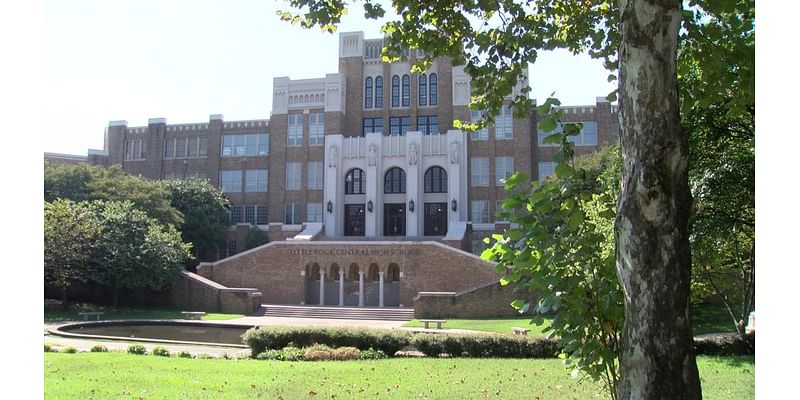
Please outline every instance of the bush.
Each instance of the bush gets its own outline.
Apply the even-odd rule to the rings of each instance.
[[[348,360],[356,360],[360,359],[360,350],[354,347],[341,347],[333,350],[332,357],[333,360],[345,361]]]
[[[189,352],[183,351],[182,351],[177,354],[177,357],[182,358],[192,358],[192,356]]]
[[[44,352],[54,352],[54,350],[50,344],[45,343],[44,346]]]
[[[414,337],[412,345],[419,351],[428,356],[435,357],[446,354],[452,357],[464,356],[469,357],[525,358],[554,358],[558,353],[557,342],[548,338],[501,335],[457,335],[435,334],[419,334]]]
[[[205,353],[201,353],[195,356],[196,359],[213,359],[216,358],[211,355]]]
[[[62,351],[63,353],[67,353],[72,354],[77,353],[77,349],[75,347],[69,346],[70,347],[65,347]]]
[[[389,357],[383,352],[379,350],[374,350],[374,349],[370,347],[369,349],[361,351],[360,356],[361,359],[364,360],[381,359],[385,359]]]
[[[305,352],[304,350],[293,346],[289,346],[282,349],[282,356],[284,361],[303,361]]]
[[[108,350],[105,346],[98,344],[93,346],[92,346],[90,350],[92,352],[108,352]]]
[[[261,360],[271,360],[282,361],[283,359],[283,351],[281,350],[272,349],[261,353],[256,356],[256,359]]]
[[[331,360],[333,357],[333,349],[325,345],[315,344],[305,350],[304,356],[304,360],[309,361],[322,361]]]
[[[374,329],[352,328],[324,328],[302,327],[261,327],[248,330],[243,336],[243,340],[251,349],[251,355],[254,357],[269,349],[280,349],[286,347],[309,347],[317,344],[321,344],[331,347],[352,347],[362,350],[372,348],[382,351],[388,355],[393,355],[398,351],[411,343],[412,333],[405,331],[397,331]]]
[[[169,350],[162,346],[155,346],[152,351],[152,354],[156,356],[167,357],[171,356]]]
[[[143,355],[147,353],[146,347],[140,344],[133,344],[128,347],[127,350],[128,353],[131,354]]]

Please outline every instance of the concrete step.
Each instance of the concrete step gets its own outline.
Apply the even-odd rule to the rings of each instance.
[[[371,320],[406,321],[410,320],[414,318],[414,308],[383,307],[349,307],[327,306],[304,306],[272,305],[264,304],[258,314],[271,317],[315,318],[328,319],[348,319]]]

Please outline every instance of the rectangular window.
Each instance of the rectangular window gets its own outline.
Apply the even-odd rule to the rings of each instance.
[[[540,181],[544,180],[547,177],[553,174],[557,162],[538,162],[538,177]]]
[[[511,110],[508,106],[503,106],[501,110],[501,114],[495,118],[495,135],[496,139],[511,139],[513,136],[513,114]]]
[[[241,206],[231,206],[230,213],[230,223],[232,224],[236,224],[241,222]]]
[[[485,127],[477,131],[472,132],[470,136],[471,140],[476,141],[481,140],[483,141],[488,140],[488,129]],[[482,117],[483,112],[476,110],[471,110],[470,115],[471,123],[477,123]]]
[[[268,192],[268,169],[259,169],[257,170],[245,170],[245,192]]]
[[[288,116],[288,123],[287,146],[299,146],[303,145],[303,127],[304,119],[302,114],[292,114]]]
[[[504,186],[500,179],[505,179],[509,177],[513,174],[513,157],[496,157],[495,160],[496,186]]]
[[[187,156],[190,157],[197,157],[197,148],[198,138],[196,137],[191,137],[187,139]]]
[[[488,205],[488,201],[484,200],[473,200],[471,203],[471,219],[473,223],[490,223]]]
[[[619,139],[620,131],[620,125],[619,121],[615,118],[613,118],[611,124],[611,134],[614,139],[617,140]]]
[[[309,116],[309,145],[322,145],[324,142],[324,137],[325,113],[311,113]]]
[[[302,183],[302,162],[290,162],[286,164],[286,190],[300,190]]]
[[[322,190],[324,177],[323,176],[323,163],[319,161],[313,162],[308,162],[308,190]]]
[[[244,206],[245,213],[245,217],[244,221],[245,223],[254,224],[256,223],[256,219],[255,214],[256,209],[254,205],[248,205]]]
[[[563,132],[563,126],[559,123],[554,130],[550,131],[551,132],[546,132],[541,129],[537,129],[537,133],[538,145],[541,147],[552,147],[559,146],[559,144],[553,144],[551,143],[547,144],[543,142],[547,137],[555,134],[559,134]]]
[[[410,117],[406,116],[404,117],[390,117],[390,136],[405,136],[410,129]]]
[[[178,138],[174,140],[176,141],[175,145],[175,158],[185,158],[186,156],[186,138]]]
[[[142,139],[137,140],[130,140],[126,141],[125,156],[125,160],[141,160],[146,158],[146,145]]]
[[[202,157],[207,156],[208,150],[208,138],[200,137],[199,139],[198,152],[198,156]]]
[[[435,135],[439,134],[438,127],[438,116],[434,115],[430,116],[417,116],[417,129],[425,135]]]
[[[284,223],[290,225],[301,224],[300,209],[300,204],[296,203],[286,203],[285,208],[285,216]]]
[[[268,219],[267,206],[260,205],[262,206],[256,206],[256,223],[260,225],[264,225],[268,224]]]
[[[471,186],[489,186],[489,179],[488,158],[480,157],[475,158],[471,158]]]
[[[589,121],[587,122],[581,122],[583,126],[579,134],[575,136],[571,136],[567,139],[573,143],[577,146],[592,146],[597,145],[597,125],[595,121]]]
[[[164,159],[183,158],[194,158],[207,156],[207,151],[208,139],[199,137],[190,137],[186,138],[173,138],[165,139]]]
[[[362,136],[366,136],[366,134],[371,133],[383,133],[383,118],[364,118],[362,121]]]
[[[175,143],[175,139],[166,139],[165,141],[165,145],[164,158],[167,159],[174,158],[175,150],[174,152]]]
[[[220,187],[222,191],[227,192],[242,192],[242,170],[224,170],[220,172]]]
[[[236,254],[236,250],[237,244],[236,240],[228,240],[227,251],[227,255],[228,257],[232,256]]]
[[[322,203],[308,203],[307,206],[307,219],[306,217],[307,222],[323,222],[323,212]]]
[[[268,154],[269,138],[269,134],[264,133],[260,134],[224,135],[222,136],[222,156],[264,156]],[[199,155],[207,155],[207,138],[201,138]]]

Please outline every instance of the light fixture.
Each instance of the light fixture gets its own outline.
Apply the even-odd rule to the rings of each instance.
[[[333,207],[333,205],[331,201],[329,200],[327,203],[327,209],[328,213],[332,213]]]
[[[367,203],[367,210],[370,212],[374,211],[373,210],[373,204],[372,200],[369,200]]]
[[[453,212],[457,211],[457,203],[456,199],[452,199],[451,204],[451,208]]]
[[[409,202],[409,210],[410,212],[414,212],[415,207],[415,203],[413,199],[412,198]]]

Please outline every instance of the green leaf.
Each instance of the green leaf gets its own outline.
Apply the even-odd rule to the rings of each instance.
[[[557,126],[557,123],[555,119],[551,118],[545,118],[540,121],[538,125],[539,129],[544,130],[542,131],[549,132],[555,130]]]
[[[555,171],[555,173],[557,177],[561,179],[565,179],[571,177],[574,173],[574,169],[565,163],[560,163],[556,166]]]
[[[563,138],[564,134],[559,133],[556,133],[549,135],[544,138],[543,141],[544,144],[558,144],[562,143]]]

